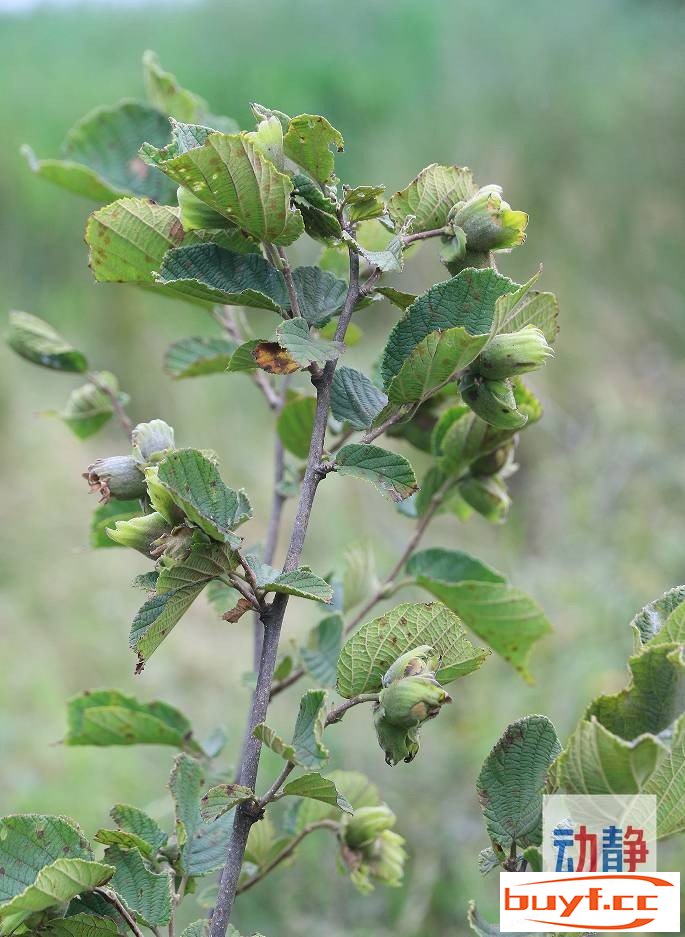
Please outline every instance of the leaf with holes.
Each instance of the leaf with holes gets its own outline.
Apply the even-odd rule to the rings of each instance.
[[[69,132],[62,146],[62,158],[39,160],[28,145],[21,148],[30,168],[40,176],[77,194],[101,202],[110,202],[124,195],[144,196],[164,204],[173,204],[175,200],[175,186],[156,169],[144,163],[138,156],[139,147],[146,139],[157,146],[164,146],[170,138],[170,129],[167,117],[156,108],[133,101],[123,101],[116,105],[97,108],[79,121]]]
[[[206,787],[205,769],[199,761],[182,754],[177,757],[169,781],[169,786],[175,806],[176,830],[180,852],[180,867],[187,874],[192,876],[209,874],[222,867],[226,858],[226,847],[234,819],[229,812],[215,820],[207,822],[202,819],[200,808],[201,796]]]
[[[211,788],[202,796],[200,810],[203,820],[208,821],[215,820],[232,810],[239,804],[254,798],[254,790],[239,784],[221,784]]]
[[[290,207],[290,198],[293,188],[291,180],[262,155],[245,133],[237,134],[209,133],[203,143],[180,153],[178,147],[165,151],[155,147],[142,147],[141,155],[145,162],[157,168],[237,226],[259,240],[287,246],[297,239],[304,230],[302,215]]]
[[[531,680],[526,664],[532,647],[542,636],[551,632],[551,626],[539,605],[525,593],[509,584],[502,574],[466,553],[436,548],[416,553],[407,564],[407,571],[416,581],[458,614],[465,624],[498,653],[512,664],[525,680]]]
[[[289,303],[286,286],[282,274],[260,255],[256,253],[241,253],[210,243],[201,243],[177,248],[166,252],[155,282],[187,297],[208,302],[267,309],[281,314]]]
[[[349,444],[340,449],[335,458],[335,470],[341,475],[350,475],[371,482],[381,494],[396,502],[404,500],[416,492],[418,487],[414,472],[409,462],[402,456],[373,445]]]
[[[175,503],[192,523],[197,524],[211,539],[237,545],[241,540],[233,531],[252,516],[252,508],[243,490],[235,491],[225,485],[214,463],[196,449],[182,449],[169,454],[159,466],[158,477],[159,483],[168,491]]]
[[[332,806],[337,806],[341,811],[351,814],[355,811],[343,795],[339,793],[333,780],[324,777],[317,773],[309,773],[289,782],[284,786],[283,791],[286,795],[313,799]]]
[[[377,388],[364,373],[352,367],[340,366],[335,370],[331,391],[331,411],[334,417],[356,429],[362,430],[370,427],[388,402],[386,394]]]
[[[177,210],[142,198],[122,198],[98,210],[91,215],[86,226],[85,240],[89,247],[89,266],[98,282],[126,282],[151,285],[155,282],[154,271],[158,270],[164,256],[169,249],[177,247],[183,242],[184,232]]]
[[[518,848],[540,845],[542,837],[542,808],[543,794],[550,767],[561,751],[555,728],[545,716],[531,715],[510,725],[486,759],[478,778],[477,789],[489,836],[492,842],[508,853],[513,841]]]
[[[181,712],[168,704],[160,701],[143,703],[116,690],[85,691],[69,701],[67,710],[68,730],[63,743],[70,745],[86,745],[101,746],[147,744],[167,745],[200,753],[202,748],[193,740],[191,724]]]
[[[234,342],[220,337],[189,337],[178,341],[169,346],[164,357],[164,369],[173,379],[181,379],[212,374],[226,371],[232,356],[239,345]]]
[[[333,175],[335,162],[331,146],[338,151],[344,150],[344,142],[341,134],[322,116],[303,114],[289,120],[287,131],[283,137],[283,148],[285,155],[321,183],[328,183]]]
[[[471,171],[457,166],[446,166],[431,164],[420,172],[406,188],[394,194],[388,202],[388,213],[397,226],[401,226],[411,214],[414,218],[411,229],[416,233],[444,227],[450,210],[457,202],[468,200],[477,190]]]
[[[364,624],[347,641],[342,649],[338,663],[337,688],[342,697],[351,698],[360,694],[380,691],[382,678],[389,667],[401,655],[422,645],[430,645],[439,659],[437,678],[443,684],[468,674],[479,668],[489,653],[486,649],[474,647],[468,639],[460,619],[441,603],[416,604],[404,603],[381,616]]]
[[[14,311],[9,314],[9,332],[7,336],[7,342],[10,348],[26,360],[44,367],[60,371],[81,373],[87,371],[88,365],[85,356],[74,348],[55,330],[48,323],[36,316],[25,312]]]

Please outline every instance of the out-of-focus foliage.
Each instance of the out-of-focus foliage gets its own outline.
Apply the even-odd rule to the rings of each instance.
[[[345,135],[349,153],[338,154],[337,167],[346,181],[364,180],[383,155],[387,192],[400,187],[430,160],[478,167],[479,180],[498,179],[514,206],[524,205],[532,218],[528,242],[499,266],[520,282],[544,255],[543,289],[554,286],[565,314],[556,366],[531,380],[546,402],[546,420],[522,445],[508,527],[495,529],[476,517],[454,538],[454,519],[437,520],[431,542],[475,552],[538,598],[556,627],[531,657],[535,686],[527,687],[494,657],[469,688],[468,704],[455,692],[451,719],[424,738],[422,758],[406,768],[422,795],[420,808],[410,809],[407,780],[385,768],[367,732],[362,743],[354,712],[332,741],[340,760],[383,779],[383,795],[402,819],[400,831],[412,845],[406,891],[383,891],[358,899],[308,842],[297,872],[280,873],[239,902],[241,931],[299,935],[324,919],[329,937],[433,937],[437,933],[464,934],[467,898],[474,895],[485,914],[496,897],[471,858],[487,844],[473,791],[480,764],[505,725],[523,713],[545,711],[565,739],[591,698],[624,685],[632,611],[683,578],[681,408],[685,338],[679,256],[683,241],[683,143],[685,10],[680,4],[581,0],[566,8],[536,0],[522,9],[503,2],[352,0],[343,6],[312,1],[225,2],[160,8],[48,8],[0,19],[4,144],[0,153],[0,305],[42,314],[103,369],[115,366],[137,421],[159,414],[176,426],[181,446],[184,427],[216,449],[231,481],[266,493],[271,462],[255,470],[247,455],[261,444],[263,402],[247,383],[237,402],[220,374],[168,386],[148,378],[170,343],[190,334],[211,334],[203,311],[144,291],[92,283],[80,237],[90,206],[31,176],[17,149],[27,139],[39,154],[55,153],[68,125],[100,102],[141,96],[140,55],[149,46],[217,110],[251,124],[244,100],[276,103],[290,113],[325,113]],[[19,718],[0,717],[2,813],[29,809],[80,816],[90,834],[103,825],[112,801],[139,803],[166,822],[167,801],[156,801],[169,769],[165,759],[125,748],[115,762],[105,751],[47,747],[64,734],[63,698],[90,686],[118,685],[147,699],[160,695],[189,712],[199,738],[220,720],[235,737],[248,692],[240,677],[249,667],[247,620],[221,626],[198,603],[189,632],[143,677],[126,681],[126,633],[138,598],[119,584],[140,571],[131,552],[112,549],[105,561],[88,547],[90,509],[75,479],[102,446],[67,435],[57,421],[30,413],[61,408],[63,400],[48,400],[48,378],[6,354],[0,371],[1,491],[0,599],[4,669],[0,709]],[[335,536],[340,556],[348,540],[373,534],[380,569],[387,570],[408,527],[371,488],[344,481],[348,509],[324,528],[318,518],[336,510],[333,494],[322,490],[304,560],[315,560]],[[441,275],[433,251],[424,250],[398,286],[418,293]],[[398,311],[377,303],[356,317],[367,334],[386,334]],[[287,627],[301,639],[315,620],[304,609]],[[662,845],[661,867],[680,868],[683,858]],[[371,363],[351,349],[344,364],[368,369]],[[278,769],[278,756],[265,757],[264,779]],[[84,798],[96,777],[99,794]]]

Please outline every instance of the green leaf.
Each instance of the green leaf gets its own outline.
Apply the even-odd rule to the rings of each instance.
[[[5,872],[0,878],[0,902],[6,902],[21,894],[34,881],[41,870],[60,859],[93,860],[91,848],[78,827],[72,822],[63,817],[34,814],[21,814],[0,818],[0,866]]]
[[[347,612],[377,590],[380,584],[376,570],[375,556],[370,541],[366,540],[351,544],[344,552],[344,569],[342,582],[343,588],[343,611]]]
[[[480,937],[498,937],[502,932],[497,924],[493,924],[489,922],[481,916],[474,901],[469,901],[468,920],[470,928]],[[508,932],[510,937],[533,937],[531,933],[517,932]]]
[[[331,410],[334,417],[356,429],[362,430],[370,427],[388,402],[387,396],[373,384],[367,376],[357,369],[345,366],[339,366],[334,373],[331,392]]]
[[[285,448],[298,458],[305,459],[308,455],[316,408],[316,399],[311,396],[305,396],[297,394],[289,397],[278,417],[276,426],[278,434]]]
[[[85,913],[80,913],[63,918],[54,918],[41,927],[40,934],[49,937],[117,937],[117,923],[111,918]]]
[[[315,679],[317,683],[327,686],[334,686],[336,681],[337,662],[342,642],[344,620],[340,615],[336,614],[322,619],[309,633],[307,644],[300,649],[300,657],[305,668]]]
[[[402,364],[399,371],[391,380],[388,386],[388,399],[393,404],[400,404],[425,401],[476,358],[488,341],[489,335],[472,335],[462,326],[430,332],[411,351]]]
[[[251,563],[259,589],[265,592],[278,592],[330,604],[333,594],[332,586],[325,580],[313,573],[309,567],[303,566],[287,572],[282,572],[268,565],[255,561]],[[248,555],[248,561],[253,559]]]
[[[198,526],[212,539],[236,545],[241,540],[232,531],[252,516],[252,508],[243,490],[235,491],[225,485],[214,463],[196,449],[182,449],[170,453],[159,466],[158,479],[190,521]]]
[[[388,213],[397,226],[401,226],[410,215],[414,216],[412,231],[419,232],[444,227],[450,210],[457,202],[468,200],[477,190],[471,171],[466,168],[431,164],[420,172],[406,188],[394,194],[388,202]]]
[[[414,472],[409,462],[402,456],[373,445],[349,444],[340,449],[335,458],[335,470],[341,475],[349,475],[367,480],[373,484],[381,494],[396,502],[410,497],[418,488]]]
[[[330,360],[336,360],[344,349],[341,344],[317,338],[311,332],[305,319],[300,317],[286,320],[278,327],[275,334],[269,342],[261,342],[255,350],[255,358],[259,366],[272,373],[287,373],[298,368],[307,368],[314,364],[321,368]],[[284,363],[288,369],[281,369],[280,365],[270,366],[270,359],[277,359],[280,348],[287,353],[287,359],[293,363],[293,368]]]
[[[364,774],[354,771],[345,771],[337,770],[329,773],[329,778],[335,785],[337,790],[350,804],[354,810],[369,806],[378,806],[381,802],[377,787]],[[312,800],[301,801],[297,806],[293,832],[300,832],[305,826],[323,819],[340,819],[337,805],[329,805]]]
[[[464,623],[499,654],[511,663],[525,680],[531,680],[526,665],[533,643],[552,630],[550,624],[537,603],[523,592],[508,584],[504,576],[466,553],[435,548],[415,554],[409,561],[406,568],[409,575],[415,576],[418,584],[425,588],[460,616]]]
[[[631,682],[625,689],[614,695],[600,696],[589,705],[584,718],[589,720],[593,717],[609,731],[626,740],[632,740],[645,733],[657,734],[668,728],[685,710],[685,661],[683,657],[683,648],[669,644],[657,644],[647,647],[639,654],[629,659]]]
[[[298,299],[300,314],[310,325],[319,327],[326,324],[332,316],[339,312],[344,304],[348,287],[346,282],[330,273],[315,266],[296,267],[292,274]]]
[[[657,831],[659,839],[685,831],[685,716],[680,716],[668,730],[659,737],[646,733],[632,740],[621,739],[593,718],[580,722],[555,766],[555,777],[562,790],[570,794],[609,795],[644,794],[657,796]]]
[[[101,886],[110,880],[114,871],[111,865],[74,858],[59,858],[40,870],[33,881],[22,891],[0,906],[0,933],[13,933],[19,925],[31,915],[66,903],[78,895]]]
[[[175,807],[176,829],[181,854],[180,861],[181,867],[188,876],[205,875],[222,867],[225,861],[227,845],[234,818],[228,813],[211,822],[203,821],[200,811],[200,800],[206,785],[205,772],[200,762],[181,753],[177,758],[171,773],[169,784]]]
[[[287,291],[282,274],[257,253],[240,253],[220,247],[212,242],[181,247],[168,251],[161,265],[156,282],[172,288],[176,292],[192,298],[217,303],[267,309],[280,313],[289,306]]]
[[[262,723],[255,727],[253,735],[286,761],[307,769],[317,769],[322,767],[328,759],[329,753],[321,741],[325,720],[325,706],[327,691],[322,689],[308,690],[302,697],[293,735],[292,743],[288,744],[281,739],[273,729]]]
[[[209,924],[209,920],[205,917],[187,926],[181,933],[181,937],[207,937]],[[229,937],[233,937],[232,936],[229,929]]]
[[[207,110],[207,104],[203,99],[194,93],[181,87],[173,74],[163,69],[156,54],[148,49],[143,55],[143,65],[144,79],[147,96],[152,105],[180,121],[192,123],[198,121]]]
[[[331,145],[341,152],[344,148],[344,142],[341,134],[324,118],[320,116],[303,114],[291,119],[283,139],[283,147],[285,155],[295,162],[320,183],[329,183],[334,171],[334,157],[331,151]]]
[[[119,501],[114,498],[109,501],[97,506],[92,516],[90,530],[90,546],[96,548],[115,547],[119,545],[106,534],[106,529],[114,526],[116,522],[129,520],[142,514],[140,503],[136,501]]]
[[[17,311],[12,311],[9,317],[9,332],[6,340],[10,348],[27,360],[44,367],[67,372],[86,372],[88,365],[85,356],[74,348],[55,330],[45,321],[29,313]]]
[[[371,267],[378,268],[382,273],[402,271],[404,262],[403,257],[404,244],[401,237],[397,236],[390,239],[384,248],[377,250],[372,250],[364,247],[355,241],[351,241],[354,247],[357,251]],[[344,237],[348,240],[349,236]]]
[[[244,343],[238,347],[232,356],[227,369],[228,372],[239,372],[256,370],[258,367],[253,353],[262,344],[261,340],[251,340]]]
[[[478,795],[486,821],[487,830],[492,842],[508,852],[513,841],[520,848],[540,844],[542,837],[542,810],[543,794],[550,766],[561,751],[555,728],[545,716],[531,715],[510,725],[486,759],[477,781]]]
[[[128,850],[133,849],[137,850],[148,859],[153,857],[155,850],[146,842],[135,834],[123,830],[101,828],[95,833],[94,838],[97,842],[101,843],[107,846],[113,846]]]
[[[355,223],[376,218],[385,213],[385,206],[380,197],[384,192],[385,186],[360,185],[346,191],[344,196],[343,203],[345,214],[349,222]]]
[[[644,607],[634,618],[630,625],[638,632],[640,644],[645,644],[661,635],[668,639],[663,643],[682,643],[680,636],[680,628],[673,627],[683,616],[673,614],[685,601],[685,586],[679,586],[670,590],[658,599]]]
[[[532,292],[523,298],[519,302],[507,315],[500,331],[508,333],[518,331],[528,325],[533,325],[541,330],[549,344],[554,344],[559,330],[558,318],[559,312],[559,307],[557,299],[553,293],[545,292]]]
[[[116,846],[109,846],[105,852],[105,860],[117,869],[111,880],[111,886],[124,901],[127,907],[136,913],[147,926],[163,926],[169,923],[172,913],[171,889],[172,883],[169,872],[154,873],[147,868],[138,849],[122,849]]]
[[[303,221],[300,212],[290,208],[290,196],[293,188],[291,180],[260,153],[245,133],[235,134],[210,133],[201,145],[176,155],[147,145],[141,151],[142,158],[151,165],[155,165],[177,183],[188,189],[198,198],[258,240],[286,246],[296,240],[303,231]]]
[[[154,853],[167,843],[168,835],[161,828],[154,819],[138,808],[124,804],[117,804],[110,810],[110,815],[120,829],[134,835],[146,842]]]
[[[667,752],[667,746],[653,735],[645,734],[631,741],[621,739],[603,726],[595,719],[581,720],[555,766],[555,778],[566,793],[594,795],[622,795],[644,793],[643,787]]]
[[[162,744],[197,752],[201,751],[199,745],[193,740],[191,724],[182,713],[168,704],[160,701],[143,703],[116,690],[88,691],[69,700],[67,707],[68,731],[63,743],[70,745],[88,745],[99,746],[149,744]]]
[[[173,379],[180,379],[206,375],[225,371],[233,354],[238,346],[235,342],[220,337],[189,337],[173,343],[167,350],[164,357],[164,369]]]
[[[317,773],[310,773],[302,776],[286,784],[283,789],[284,794],[313,799],[333,806],[337,806],[340,810],[350,814],[354,812],[352,807],[343,795],[339,793],[333,780],[324,777]]]
[[[75,193],[97,201],[109,202],[123,195],[135,195],[148,197],[160,203],[172,205],[175,201],[175,186],[158,171],[142,162],[137,153],[144,139],[150,141],[156,146],[163,146],[169,141],[170,129],[166,116],[155,108],[132,101],[123,101],[115,106],[97,108],[81,120],[70,130],[62,147],[62,159],[38,160],[29,147],[21,148],[31,169],[41,176]]]
[[[411,293],[401,291],[393,287],[388,287],[384,286],[375,288],[375,292],[381,295],[398,308],[404,311],[416,300],[417,296]]]
[[[470,643],[459,618],[441,603],[416,604],[404,603],[381,616],[363,625],[345,643],[339,658],[337,685],[339,693],[347,699],[361,694],[381,691],[382,677],[393,662],[404,653],[422,645],[430,645],[440,660],[437,679],[444,684],[472,672],[480,667],[489,652]]]
[[[391,332],[386,345],[381,363],[381,372],[386,388],[400,371],[404,362],[420,342],[433,332],[461,327],[471,336],[490,336],[497,324],[497,301],[500,296],[515,292],[520,288],[514,282],[490,269],[475,270],[470,267],[451,279],[433,286],[417,298]],[[467,353],[464,349],[465,360]]]
[[[232,810],[239,804],[254,798],[254,790],[238,784],[221,784],[211,788],[202,796],[200,811],[203,820],[208,821],[215,820]]]
[[[85,236],[86,242],[89,246],[89,266],[98,282],[128,282],[150,285],[155,283],[155,273],[169,249],[177,247],[183,242],[185,234],[176,209],[139,198],[122,198],[94,212],[88,219]]]
[[[230,567],[232,562],[226,548],[213,544],[198,543],[193,546],[188,557],[181,564],[162,568],[156,584],[156,593],[143,604],[133,620],[129,640],[130,647],[138,654],[137,673],[142,670],[145,663],[168,635],[203,589],[210,581],[224,574]]]
[[[327,691],[323,689],[313,689],[305,692],[300,701],[300,705],[293,735],[293,743],[297,764],[309,769],[321,767],[329,759],[329,753],[321,741],[326,716],[325,707],[327,696]]]
[[[89,382],[72,391],[64,408],[58,415],[79,439],[86,439],[93,435],[112,418],[114,410],[111,398],[101,387],[107,387],[117,398],[121,406],[125,406],[129,400],[128,395],[120,392],[117,378],[109,372],[94,372],[93,377],[98,383]]]

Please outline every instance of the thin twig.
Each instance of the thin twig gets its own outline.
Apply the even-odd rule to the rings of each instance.
[[[128,416],[118,397],[117,393],[105,383],[100,380],[95,372],[88,372],[87,375],[89,381],[99,390],[106,395],[110,402],[113,410],[123,430],[130,439],[134,424]]]
[[[328,819],[324,819],[308,825],[279,853],[257,873],[237,887],[236,894],[242,894],[257,884],[279,865],[293,854],[302,841],[313,832],[319,829],[328,829],[337,834],[339,827],[335,821]]]
[[[407,543],[401,555],[384,580],[345,628],[346,633],[353,631],[377,603],[386,596],[393,585],[396,578],[418,545],[431,521],[441,505],[447,492],[454,482],[453,478],[448,478],[433,496],[428,506]]]
[[[451,233],[447,227],[418,232],[412,234],[404,235],[402,239],[403,244],[406,246],[416,241],[441,236],[447,236]]]
[[[327,714],[323,724],[324,730],[329,726],[340,722],[347,711],[353,707],[365,703],[378,701],[378,695],[373,693],[359,695],[350,699],[345,700],[337,706],[332,708]],[[263,808],[271,802],[283,796],[280,790],[284,782],[290,774],[297,766],[294,762],[288,762],[271,786],[259,801],[259,805]]]
[[[292,316],[299,319],[301,316],[299,301],[294,281],[292,274],[292,270],[286,254],[284,248],[280,247],[277,250],[278,257],[280,258],[282,271],[286,284],[290,300]]]
[[[143,933],[138,926],[134,918],[120,900],[116,893],[106,888],[99,887],[92,890],[97,894],[114,907],[122,917],[133,934],[137,937],[143,937]]]
[[[253,696],[246,733],[246,740],[241,759],[239,783],[254,790],[258,770],[261,746],[252,731],[266,717],[277,656],[281,630],[288,601],[287,594],[279,593],[261,615],[264,628],[264,637],[257,682]],[[317,391],[315,415],[307,461],[289,544],[283,567],[284,572],[289,572],[296,568],[301,556],[312,508],[320,478],[318,471],[324,449],[326,429],[330,407],[331,386],[336,366],[336,361],[328,361],[320,378],[311,377]],[[225,937],[233,906],[249,832],[256,818],[242,803],[236,810],[226,861],[220,880],[217,898],[210,922],[210,937]],[[359,297],[359,256],[349,249],[350,278],[344,305],[338,321],[335,337],[335,341],[343,341],[356,303]]]

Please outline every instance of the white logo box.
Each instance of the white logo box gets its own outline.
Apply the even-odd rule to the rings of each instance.
[[[607,931],[680,933],[680,873],[595,873],[501,872],[500,877],[500,929],[501,933],[567,932]]]

